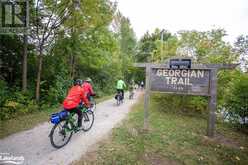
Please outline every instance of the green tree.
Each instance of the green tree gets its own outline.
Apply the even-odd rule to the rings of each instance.
[[[241,67],[243,71],[247,71],[248,67],[248,35],[244,36],[245,35],[242,35],[238,37],[236,42],[234,44],[235,48],[234,48],[236,52],[241,56],[239,56],[240,60],[239,58],[241,65]]]
[[[133,63],[136,51],[136,43],[137,43],[135,34],[131,26],[131,24],[128,18],[124,17],[120,12],[116,12],[112,26],[115,33],[116,38],[119,44],[119,56],[121,67],[122,73],[128,82],[129,81],[132,79],[133,75],[132,76],[133,67]]]

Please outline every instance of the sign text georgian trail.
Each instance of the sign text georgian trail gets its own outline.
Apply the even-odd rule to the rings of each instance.
[[[191,69],[176,69],[156,68],[152,68],[151,73],[151,90],[154,91],[170,92],[180,94],[186,93],[198,95],[208,95],[209,93],[209,77],[210,73],[209,70]]]

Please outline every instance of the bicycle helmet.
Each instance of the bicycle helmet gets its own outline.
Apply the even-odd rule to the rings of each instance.
[[[92,79],[88,77],[88,79],[87,77],[85,81],[88,82],[92,82]]]
[[[74,82],[74,86],[77,85],[82,85],[82,80],[78,79],[77,78]]]

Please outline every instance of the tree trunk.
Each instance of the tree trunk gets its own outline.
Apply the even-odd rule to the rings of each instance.
[[[40,96],[40,83],[41,79],[42,67],[42,59],[43,61],[42,49],[39,53],[38,60],[38,70],[37,75],[36,90],[36,101],[39,102]]]
[[[75,58],[72,54],[70,57],[70,69],[71,67],[70,72],[70,78],[73,79],[74,77],[74,68]]]
[[[27,36],[28,35],[24,34],[24,48],[23,55],[22,70],[22,90],[24,93],[27,89],[27,43],[28,45],[27,40]]]

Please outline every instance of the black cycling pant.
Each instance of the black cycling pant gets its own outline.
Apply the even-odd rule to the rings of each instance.
[[[67,111],[76,113],[78,116],[78,124],[77,122],[79,128],[80,127],[82,126],[82,116],[83,116],[82,112],[79,108],[75,108],[73,109],[67,110]]]
[[[122,95],[122,99],[124,99],[124,90],[122,89],[117,89],[118,94],[120,92]]]

